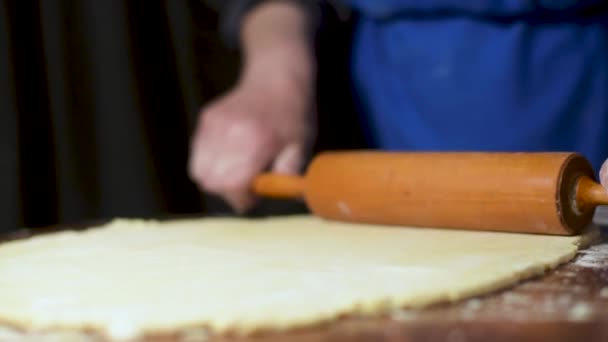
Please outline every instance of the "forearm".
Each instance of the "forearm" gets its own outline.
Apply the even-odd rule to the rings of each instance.
[[[312,83],[315,71],[314,44],[310,20],[309,16],[302,8],[290,1],[268,1],[252,9],[243,19],[240,34],[240,45],[244,61],[245,73],[250,69],[267,70],[280,69],[291,77],[295,77],[305,83]]]
[[[311,44],[310,25],[307,14],[297,5],[289,1],[268,1],[252,9],[243,19],[241,30],[241,41],[242,47],[247,55],[254,54],[269,49],[275,49],[287,46],[308,48]]]

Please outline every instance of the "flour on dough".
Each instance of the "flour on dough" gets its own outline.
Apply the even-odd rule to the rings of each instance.
[[[148,332],[173,332],[185,327],[206,326],[214,333],[231,332],[246,333],[259,329],[283,329],[306,326],[334,319],[343,314],[378,314],[400,307],[420,307],[443,301],[452,301],[488,292],[540,273],[574,257],[582,238],[415,228],[399,228],[329,222],[308,215],[266,219],[244,219],[218,218],[162,222],[121,219],[83,232],[63,232],[0,245],[0,321],[30,330],[57,328],[94,328],[114,338],[129,338]]]

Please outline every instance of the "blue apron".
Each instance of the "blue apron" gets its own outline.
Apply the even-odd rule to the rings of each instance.
[[[597,170],[608,153],[608,10],[592,7],[602,1],[544,1],[550,4],[541,8],[542,1],[506,0],[498,1],[477,1],[349,0],[359,17],[354,39],[352,62],[353,85],[367,135],[373,147],[389,150],[498,151],[574,151],[584,154]]]

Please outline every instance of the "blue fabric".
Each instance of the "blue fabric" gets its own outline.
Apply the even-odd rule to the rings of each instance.
[[[586,9],[592,9],[597,5],[602,4],[605,0],[465,0],[429,0],[425,1],[415,0],[348,0],[348,2],[360,12],[364,13],[368,17],[372,17],[376,19],[387,18],[403,13],[420,13],[424,12],[429,13],[435,13],[443,11],[455,12],[459,12],[463,14],[491,16],[510,16],[537,13],[551,11],[564,11],[568,12]]]
[[[522,0],[476,1],[351,0],[351,4],[359,11],[360,18],[354,40],[352,67],[354,86],[366,129],[373,147],[390,150],[575,151],[584,154],[597,170],[608,154],[608,41],[606,13],[595,12],[595,17],[578,15],[579,7],[589,6],[597,1],[526,1]],[[549,10],[537,6],[546,2],[555,6]]]

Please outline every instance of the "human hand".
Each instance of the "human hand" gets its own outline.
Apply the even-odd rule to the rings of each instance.
[[[249,188],[256,174],[268,168],[277,173],[296,174],[302,166],[308,148],[314,137],[316,124],[312,111],[315,77],[315,69],[308,18],[300,7],[290,2],[267,2],[256,7],[243,20],[241,34],[242,49],[244,53],[244,68],[238,83],[233,90],[202,110],[192,143],[189,164],[189,173],[200,189],[221,196],[239,213],[253,206],[254,198]]]
[[[313,84],[313,77],[311,73],[280,66],[280,56],[276,59],[266,58],[249,66],[236,87],[227,94],[201,110],[197,127],[192,141],[189,168],[190,175],[200,189],[220,196],[225,200],[238,212],[242,213],[254,205],[255,199],[250,190],[250,185],[257,174],[268,168],[277,173],[293,174],[298,173],[303,165],[307,151],[314,137],[316,124],[314,119],[312,102]]]
[[[608,158],[602,165],[599,172],[599,178],[600,182],[604,187],[604,188],[608,189]]]

